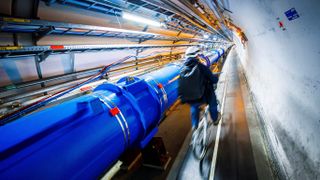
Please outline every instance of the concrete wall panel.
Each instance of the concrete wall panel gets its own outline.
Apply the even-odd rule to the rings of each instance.
[[[238,41],[237,48],[240,55],[252,90],[260,107],[269,130],[269,134],[274,140],[273,145],[288,177],[295,179],[315,179],[320,178],[320,139],[318,138],[320,125],[320,112],[319,108],[320,100],[320,71],[318,70],[320,66],[320,37],[318,34],[320,31],[320,23],[318,16],[320,5],[319,1],[313,0],[304,1],[246,0],[239,1],[231,0],[230,3],[231,16],[236,24],[240,26],[246,34],[249,40],[247,48],[243,48]],[[294,7],[298,11],[300,18],[290,21],[286,18],[284,12]],[[285,30],[279,27],[279,21],[283,22]]]

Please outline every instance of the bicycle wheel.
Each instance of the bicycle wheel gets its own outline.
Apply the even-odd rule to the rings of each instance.
[[[196,159],[201,160],[205,156],[207,149],[207,131],[208,129],[207,122],[204,122],[203,125],[199,126],[197,130],[196,129],[195,134],[193,138],[193,144],[192,142],[193,149],[193,153]],[[205,119],[204,121],[206,121]]]

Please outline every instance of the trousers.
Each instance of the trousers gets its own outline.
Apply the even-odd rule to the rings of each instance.
[[[197,128],[198,126],[200,115],[200,106],[205,103],[192,103],[191,105],[190,103],[191,111],[191,116],[192,124],[192,128]],[[212,121],[214,122],[216,121],[218,117],[218,113],[217,100],[215,94],[214,96],[210,96],[209,100],[208,98],[209,111]]]

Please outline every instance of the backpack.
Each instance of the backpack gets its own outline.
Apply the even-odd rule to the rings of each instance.
[[[197,65],[195,65],[191,67],[184,65],[184,66],[180,72],[180,74],[178,92],[181,99],[182,103],[186,103],[199,102],[203,97],[205,90],[204,82],[204,78],[202,73],[200,70],[199,65],[195,64]]]

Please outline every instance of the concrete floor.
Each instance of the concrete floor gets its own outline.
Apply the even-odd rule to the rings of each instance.
[[[228,68],[228,73],[227,77],[228,81],[222,127],[221,126],[220,142],[217,157],[216,167],[215,174],[215,179],[257,179],[257,174],[254,160],[253,153],[245,110],[245,105],[240,84],[239,70],[237,54],[233,50],[229,57]]]
[[[190,109],[188,105],[178,105],[176,109],[171,112],[159,126],[159,130],[155,137],[162,137],[165,145],[166,149],[171,157],[172,158],[166,170],[165,171],[151,168],[142,166],[135,171],[131,172],[122,172],[118,173],[114,179],[137,179],[142,180],[140,179],[152,180],[150,179],[157,180],[165,179],[170,171],[172,165],[175,161],[178,154],[184,142],[187,135],[191,128]]]

